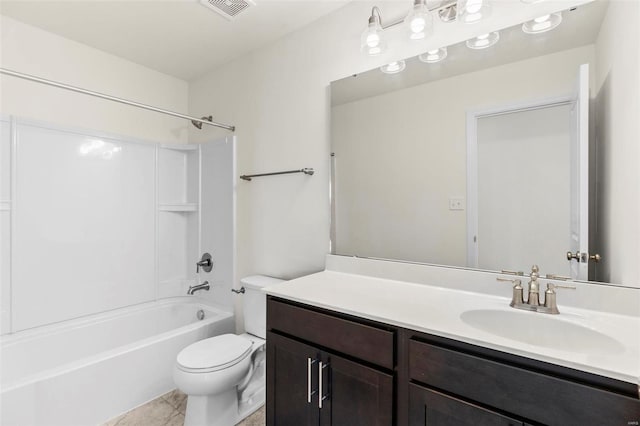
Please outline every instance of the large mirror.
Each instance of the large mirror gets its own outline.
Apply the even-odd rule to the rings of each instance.
[[[622,119],[640,115],[624,94],[625,76],[633,79],[632,60],[625,61],[624,42],[615,38],[635,21],[621,21],[629,2],[616,2],[615,8],[607,1],[599,0],[562,12],[562,24],[550,32],[526,34],[519,25],[501,31],[499,42],[487,49],[471,49],[464,43],[446,47],[446,58],[434,63],[441,51],[406,59],[404,71],[391,75],[375,69],[331,83],[332,197],[332,253],[337,254],[491,270],[528,271],[533,263],[539,264],[542,273],[637,287],[637,259],[627,253],[621,266],[620,256],[629,240],[620,236],[625,223],[610,192],[628,184],[637,195],[638,180],[625,177],[625,171],[611,165],[611,157],[634,152],[637,141],[624,132]]]

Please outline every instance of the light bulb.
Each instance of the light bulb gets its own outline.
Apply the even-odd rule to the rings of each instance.
[[[558,13],[549,14],[541,16],[530,21],[525,22],[522,26],[523,32],[530,34],[536,34],[541,33],[552,30],[558,26],[562,21],[562,16],[561,12],[556,12]]]
[[[421,54],[418,58],[421,62],[430,63],[435,63],[439,62],[443,60],[447,57],[447,47],[442,47],[442,48],[430,50],[425,53]]]
[[[535,22],[538,23],[544,22],[549,20],[549,19],[551,15],[549,14],[539,17],[534,19]]]
[[[408,31],[408,37],[412,40],[417,40],[424,39],[426,36],[431,34],[433,26],[433,19],[426,7],[424,0],[416,0],[413,8],[404,20],[405,26]]]
[[[377,47],[380,43],[380,36],[376,33],[369,33],[366,38],[366,43],[368,47],[372,48]]]
[[[423,31],[426,25],[425,19],[421,17],[416,17],[411,21],[410,25],[411,31],[415,33],[418,33]]]
[[[459,21],[465,23],[472,23],[479,22],[480,20],[489,16],[491,12],[491,6],[489,0],[458,0],[457,4],[456,4]]]
[[[361,51],[367,55],[371,56],[375,56],[383,53],[386,48],[386,43],[383,36],[379,18],[372,16],[367,27],[362,34],[361,39]]]
[[[479,12],[482,7],[482,0],[468,0],[467,4],[466,5],[466,12],[470,14],[475,14]]]
[[[492,46],[498,42],[499,38],[499,32],[493,32],[491,33],[483,34],[476,37],[472,39],[465,41],[468,48],[475,49],[484,49]]]
[[[406,64],[404,60],[399,60],[401,61],[395,61],[383,66],[380,68],[383,73],[390,74],[395,74],[400,72],[404,70],[406,66]]]

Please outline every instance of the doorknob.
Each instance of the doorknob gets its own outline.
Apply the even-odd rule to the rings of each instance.
[[[569,252],[566,253],[566,256],[568,261],[575,260],[579,262],[580,262],[582,257],[580,252],[578,251],[577,250],[575,254],[569,251]]]
[[[579,262],[586,263],[590,260],[596,263],[597,263],[601,260],[601,256],[599,254],[589,255],[587,254],[589,253],[581,253],[577,250],[576,253],[569,252],[566,253],[567,260],[572,261],[570,260],[575,260]]]

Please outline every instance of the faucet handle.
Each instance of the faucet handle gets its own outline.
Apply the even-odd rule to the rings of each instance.
[[[548,279],[558,280],[563,281],[571,281],[572,279],[571,277],[558,275],[554,274],[546,274],[545,278]]]
[[[518,278],[510,279],[498,277],[495,279],[502,282],[509,282],[514,284],[513,288],[512,299],[509,305],[513,307],[517,306],[521,306],[523,303],[523,292],[522,281]]]
[[[556,298],[556,294],[555,290],[559,288],[566,289],[576,289],[576,286],[559,285],[551,283],[547,283],[547,289],[545,292],[545,299],[544,306],[549,314],[560,314],[557,306]]]
[[[501,270],[501,274],[509,275],[524,276],[524,272],[522,271],[515,271],[505,270]]]
[[[547,292],[553,292],[557,289],[559,288],[562,289],[570,289],[575,290],[576,288],[575,286],[561,285],[551,283],[547,283]]]
[[[512,279],[497,277],[496,280],[498,281],[505,282],[509,282],[514,284],[517,286],[522,284],[522,283],[521,279],[518,278]]]
[[[209,272],[212,270],[213,266],[212,256],[208,253],[204,253],[202,256],[200,261],[196,262],[196,273],[199,273],[201,267],[205,272]]]

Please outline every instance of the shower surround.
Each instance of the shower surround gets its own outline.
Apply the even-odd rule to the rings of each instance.
[[[171,368],[178,350],[199,339],[234,331],[231,291],[234,282],[235,138],[229,137],[202,144],[165,144],[6,116],[0,117],[0,272],[2,374],[0,380],[3,425],[90,424],[107,420],[172,389]],[[205,251],[213,255],[214,271],[196,274],[195,263]],[[208,280],[212,290],[186,297],[187,287]],[[205,311],[205,319],[198,321],[197,311]]]

